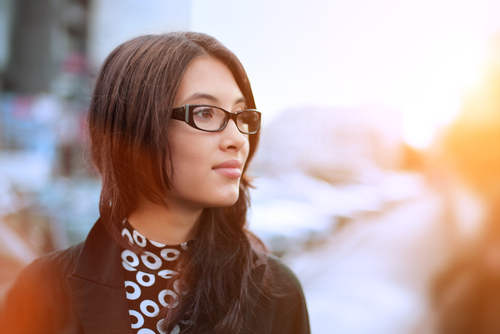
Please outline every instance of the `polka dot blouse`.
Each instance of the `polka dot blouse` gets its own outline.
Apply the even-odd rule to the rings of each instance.
[[[178,281],[175,281],[177,273],[175,270],[177,262],[183,251],[187,249],[187,242],[180,245],[169,246],[147,239],[133,228],[126,220],[123,226],[122,236],[128,239],[131,243],[141,247],[144,251],[142,255],[138,255],[130,250],[124,249],[121,254],[128,305],[132,328],[136,334],[167,334],[160,329],[163,319],[160,315],[160,311],[164,308],[177,308],[176,296],[180,293]],[[168,284],[167,280],[174,280],[173,290],[165,289]],[[177,326],[169,334],[178,334],[182,329]]]

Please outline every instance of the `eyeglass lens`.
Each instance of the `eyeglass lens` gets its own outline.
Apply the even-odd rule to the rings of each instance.
[[[193,109],[193,120],[197,127],[204,130],[215,131],[222,129],[227,124],[226,113],[222,110],[218,108],[207,106],[198,106]],[[259,115],[255,112],[251,110],[246,110],[238,114],[236,125],[241,132],[248,133],[253,133],[259,130]]]

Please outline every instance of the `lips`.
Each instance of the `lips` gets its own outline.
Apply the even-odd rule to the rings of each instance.
[[[242,164],[240,160],[236,159],[232,159],[223,162],[220,164],[213,167],[211,168],[215,171],[220,174],[229,178],[233,178],[235,179],[241,177],[242,171],[241,173],[241,168]]]

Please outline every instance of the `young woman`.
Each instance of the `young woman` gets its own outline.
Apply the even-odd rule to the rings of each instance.
[[[246,213],[249,203],[248,191],[249,183],[245,172],[258,144],[260,119],[246,73],[235,55],[213,38],[205,34],[187,32],[138,37],[119,46],[108,56],[99,74],[90,107],[88,119],[91,157],[102,178],[100,217],[83,243],[37,260],[23,272],[8,296],[0,325],[2,333],[309,333],[308,317],[301,287],[293,273],[277,259],[267,255],[261,242],[246,229]]]

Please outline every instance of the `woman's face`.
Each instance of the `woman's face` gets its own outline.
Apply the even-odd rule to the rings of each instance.
[[[240,178],[249,152],[249,136],[241,133],[231,119],[225,129],[219,132],[206,132],[193,128],[183,121],[172,119],[168,131],[168,138],[170,143],[173,171],[171,176],[173,187],[166,195],[167,204],[180,205],[185,208],[200,209],[210,207],[223,207],[233,205],[238,198]],[[205,56],[196,59],[189,65],[183,77],[173,107],[178,107],[188,104],[204,104],[217,106],[233,113],[246,108],[245,100],[230,70],[220,61]]]

